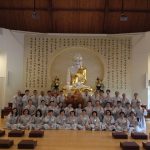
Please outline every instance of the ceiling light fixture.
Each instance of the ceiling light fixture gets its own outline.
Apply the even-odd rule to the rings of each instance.
[[[122,0],[122,6],[121,10],[120,21],[128,21],[128,17],[125,13],[124,8],[124,0]]]
[[[39,15],[37,11],[36,10],[36,2],[37,1],[33,0],[33,5],[32,18],[35,19],[39,19]]]

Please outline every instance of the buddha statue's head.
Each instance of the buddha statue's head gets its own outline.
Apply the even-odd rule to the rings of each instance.
[[[82,66],[82,62],[83,58],[82,58],[81,54],[76,54],[73,59],[74,63],[74,65],[82,67],[80,66]]]

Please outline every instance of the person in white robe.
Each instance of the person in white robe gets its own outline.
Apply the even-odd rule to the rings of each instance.
[[[125,106],[128,101],[130,104],[130,100],[127,98],[125,93],[123,93],[122,95],[121,104],[122,102],[122,107],[126,107]]]
[[[29,129],[30,129],[31,125],[31,122],[32,118],[30,114],[28,109],[24,109],[23,112],[23,116],[22,114],[19,118],[18,125],[17,125],[19,129],[24,129],[22,130]]]
[[[6,128],[9,129],[13,130],[18,129],[18,122],[19,116],[17,110],[17,108],[13,108],[11,114],[10,112],[6,119]]]
[[[22,113],[23,107],[23,103],[20,89],[18,92],[17,90],[17,95],[14,96],[12,100],[12,108],[16,108],[19,115],[23,114]]]
[[[97,116],[98,116],[101,122],[102,122],[104,114],[104,110],[100,103],[101,102],[97,100],[95,103],[95,107],[93,107],[93,111],[96,111],[97,112]]]
[[[43,129],[43,119],[42,112],[39,108],[35,113],[35,114],[32,118],[31,122],[31,126],[30,129],[36,130],[40,130]]]
[[[45,94],[45,92],[43,91],[41,91],[39,96],[38,97],[38,107],[41,103],[41,100],[44,100],[46,104],[47,100]]]
[[[70,114],[70,112],[74,110],[72,106],[72,104],[68,104],[68,106],[64,108],[65,114],[67,118]]]
[[[89,118],[89,116],[87,114],[85,108],[84,110],[83,108],[82,113],[78,118],[78,122],[77,127],[78,130],[84,130],[88,129],[89,124],[88,126]]]
[[[136,132],[138,128],[138,121],[136,115],[134,111],[131,111],[130,114],[129,118],[128,116],[129,124],[129,132]]]
[[[140,101],[141,103],[141,101],[138,97],[139,94],[138,93],[134,93],[134,97],[131,101],[132,108],[136,108],[137,106],[137,102]]]
[[[48,107],[49,105],[52,100],[52,92],[51,91],[47,91],[47,95],[45,97],[45,103]]]
[[[112,105],[115,106],[117,105],[117,101],[121,101],[121,99],[119,91],[117,91],[116,90],[115,95],[112,99]]]
[[[93,110],[92,101],[88,101],[87,104],[87,106],[83,109],[85,109],[88,116],[90,117],[92,113]]]
[[[45,104],[45,100],[41,100],[41,104],[36,108],[39,109],[42,111],[42,116],[44,117],[46,115],[47,111],[47,106]]]
[[[64,110],[60,110],[60,113],[58,117],[57,115],[56,121],[57,129],[66,129],[66,123],[67,119],[65,115],[65,111]]]
[[[98,116],[97,117],[97,113],[98,112],[94,111],[93,110],[92,115],[89,119],[88,124],[88,129],[94,131],[98,131],[102,129],[102,122],[100,122],[100,120]]]
[[[77,117],[81,115],[82,111],[82,104],[79,103],[77,109],[76,107],[75,112]]]
[[[28,103],[29,98],[30,100],[30,91],[29,90],[25,90],[25,94],[22,99],[23,106],[23,110]]]
[[[31,116],[33,116],[34,115],[36,111],[36,107],[33,105],[32,104],[32,99],[30,99],[29,98],[28,103],[25,107],[25,109],[28,109]]]
[[[56,129],[57,128],[56,119],[56,118],[53,114],[53,110],[49,110],[43,121],[44,123],[43,127],[44,127],[45,130],[52,129]]]
[[[34,90],[33,93],[32,97],[31,95],[32,103],[37,109],[38,105],[38,94],[37,90]]]
[[[103,120],[103,124],[102,129],[105,130],[111,131],[115,131],[116,127],[115,126],[115,121],[113,116],[112,115],[112,114],[110,110],[106,110],[105,113]]]
[[[67,118],[66,125],[66,129],[75,130],[77,129],[77,117],[75,115],[75,111],[71,111],[70,114],[71,115]]]
[[[147,110],[143,107],[141,107],[141,101],[137,101],[137,107],[135,109],[136,114],[138,121],[138,126],[137,131],[140,132],[146,132],[146,125],[145,116],[147,116]]]
[[[57,104],[61,102],[64,103],[65,101],[65,96],[63,92],[64,91],[60,91],[59,95],[57,97]]]
[[[128,132],[129,130],[129,120],[125,117],[125,113],[122,111],[121,113],[120,111],[119,117],[116,121],[115,123],[116,131],[124,132]]]

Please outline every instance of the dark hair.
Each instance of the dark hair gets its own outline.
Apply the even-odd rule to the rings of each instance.
[[[29,109],[24,109],[23,111],[23,115],[25,111],[28,111],[28,116],[30,113]]]
[[[101,93],[104,93],[104,90],[100,90]]]
[[[53,110],[48,110],[48,113],[53,112]]]
[[[48,93],[52,92],[50,91],[50,90],[46,92]]]
[[[32,91],[35,92],[37,92],[37,90]]]
[[[110,110],[106,110],[105,113],[106,115],[108,111],[109,112],[111,116],[112,114],[112,112]]]
[[[18,116],[18,112],[17,108],[13,108],[11,112],[12,115]],[[16,113],[14,114],[13,110],[16,110]]]
[[[70,114],[73,112],[75,116],[75,111],[70,111]]]
[[[107,92],[111,92],[108,88],[106,91]]]
[[[60,115],[63,111],[65,114],[65,111],[66,110],[62,109],[60,111]]]
[[[28,98],[28,102],[33,100],[31,99],[31,97],[29,100]]]
[[[119,114],[119,115],[124,114],[125,117],[125,112],[121,111]]]
[[[92,114],[92,116],[95,112],[97,117],[97,111],[93,111]]]
[[[41,102],[45,101],[44,102],[46,101],[44,100],[42,99]]]
[[[86,113],[86,109],[82,109],[82,113],[84,110]]]
[[[37,117],[37,113],[40,112],[40,118],[42,115],[42,113],[41,109],[37,109],[35,113],[36,118]]]
[[[131,111],[129,115],[131,116],[132,112],[135,116],[135,112],[133,111]]]
[[[27,92],[29,92],[29,90],[25,90],[25,94]]]

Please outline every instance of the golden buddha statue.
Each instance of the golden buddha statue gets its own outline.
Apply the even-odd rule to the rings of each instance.
[[[82,61],[82,56],[79,54],[75,56],[73,60],[74,62],[73,66],[69,67],[67,75],[67,85],[63,88],[66,90],[74,91],[74,93],[77,89],[78,90],[81,92],[85,90],[88,90],[90,93],[92,90],[92,88],[88,86],[85,85],[87,80],[86,74],[87,72],[87,70],[84,66],[83,68]]]

